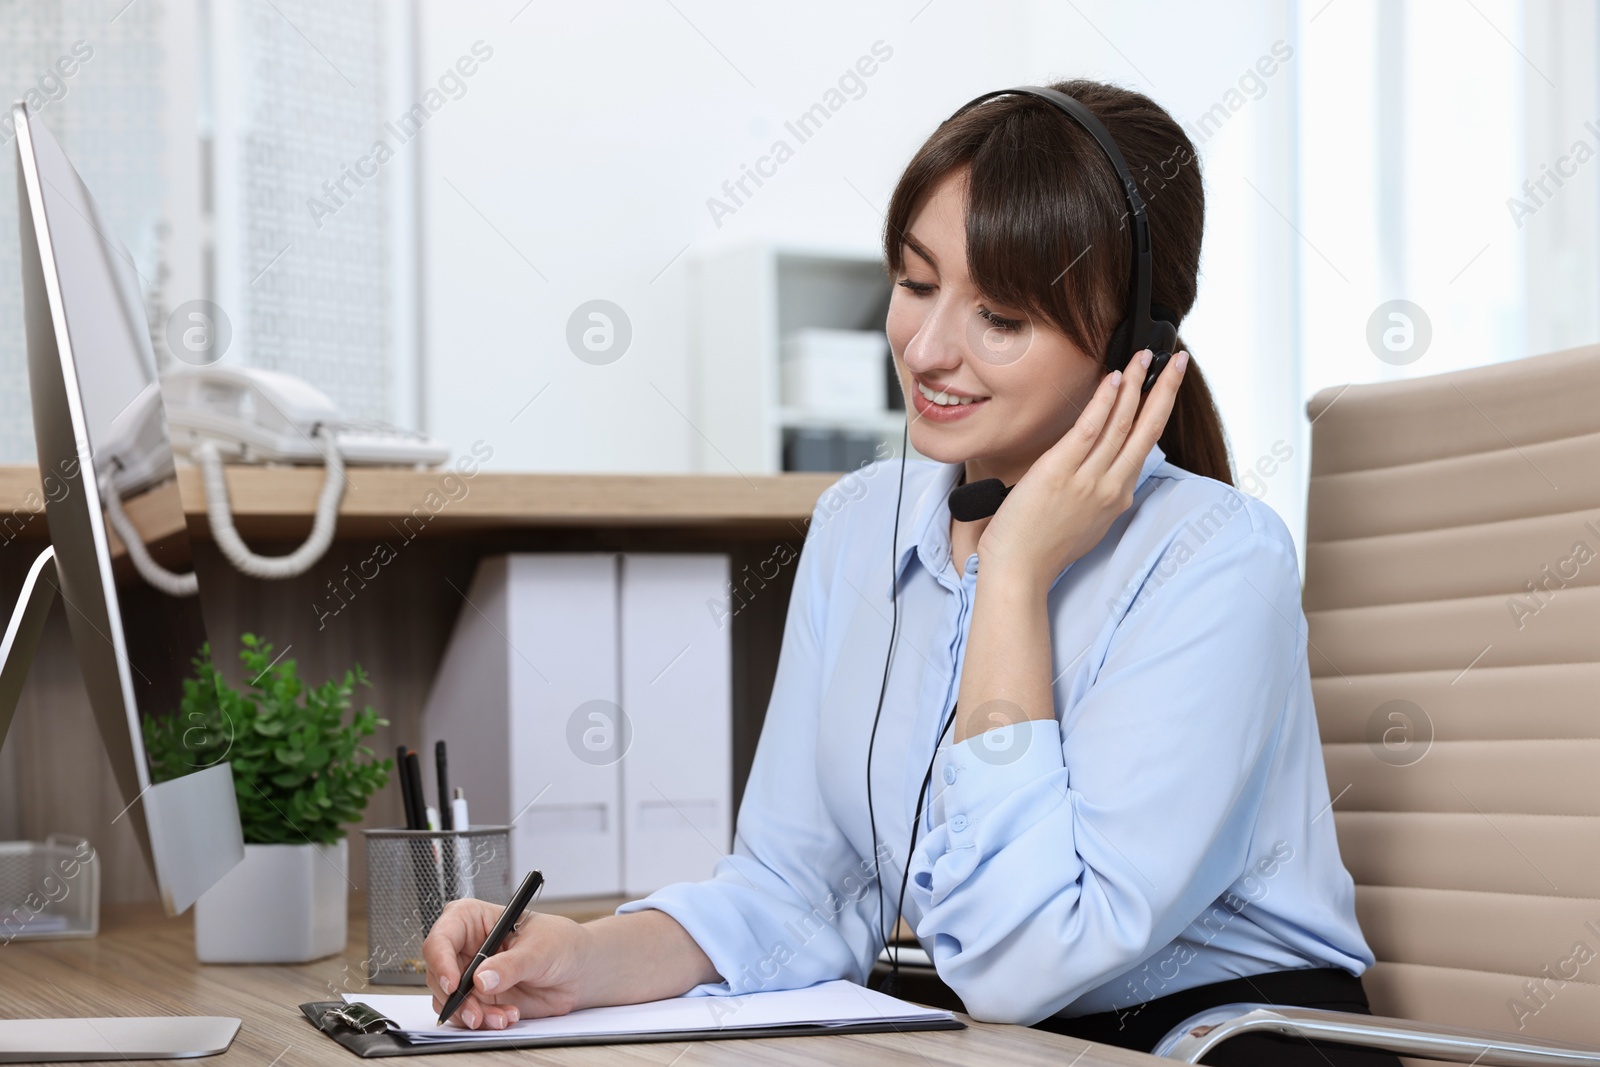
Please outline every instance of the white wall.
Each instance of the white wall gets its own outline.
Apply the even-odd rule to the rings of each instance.
[[[493,469],[677,472],[694,468],[688,264],[717,247],[765,240],[875,249],[887,194],[916,145],[955,107],[985,89],[1075,75],[1105,78],[1146,91],[1189,127],[1202,153],[1209,210],[1199,301],[1182,331],[1217,394],[1240,473],[1290,446],[1294,460],[1255,483],[1301,537],[1306,452],[1305,399],[1323,386],[1423,374],[1592,342],[1600,326],[1600,21],[1591,5],[1495,0],[1462,6],[1383,0],[1141,0],[877,0],[785,7],[716,0],[606,0],[574,6],[507,0],[411,0],[386,6],[385,39],[369,43],[393,85],[367,86],[396,118],[481,41],[494,52],[429,114],[425,131],[384,173],[393,186],[386,394],[396,421],[417,423],[463,450],[480,438],[494,445]],[[197,157],[189,111],[209,116],[226,91],[197,74],[194,0],[174,0],[153,14],[134,9],[96,37],[97,56],[45,114],[105,204],[134,189],[147,209],[117,227],[169,304],[202,287],[193,176],[147,189],[128,138],[73,140],[132,105],[120,72],[158,21],[165,61],[143,69],[161,102],[170,171]],[[716,220],[706,206],[877,43],[893,53],[836,115],[732,215]],[[635,329],[630,352],[606,367],[576,359],[563,338],[572,310],[593,298],[620,304]],[[1405,366],[1376,358],[1364,336],[1373,309],[1395,297],[1422,304],[1435,333],[1425,357]],[[19,322],[0,311],[0,454],[30,456]],[[284,176],[327,129],[315,91],[272,92],[282,70],[249,67],[306,134],[285,153]],[[10,19],[20,89],[59,52],[60,25]],[[339,36],[294,5],[277,5],[323,40],[315,46],[273,20],[293,55],[344,93],[320,47],[339,49]],[[1530,215],[1510,210],[1548,166],[1572,172]],[[221,202],[249,195],[222,152],[215,180]],[[328,389],[353,370],[333,357],[308,376]],[[1249,72],[1281,42],[1294,54],[1258,81]],[[259,258],[223,255],[218,273],[257,273]],[[1199,135],[1200,119],[1221,104],[1228,116],[1215,134]],[[233,47],[211,57],[224,72],[250,62]],[[413,245],[407,206],[414,179],[422,214]],[[422,278],[417,299],[408,292],[415,250]],[[175,210],[163,247],[149,235]],[[415,57],[404,19],[415,7]],[[303,199],[304,181],[273,189]]]
[[[1303,550],[1308,397],[1323,386],[1432,373],[1595,340],[1597,161],[1520,228],[1504,203],[1539,166],[1590,135],[1581,120],[1596,117],[1596,17],[1574,7],[1494,0],[1460,9],[1385,0],[1228,0],[1200,5],[1175,2],[911,0],[754,7],[722,0],[556,5],[421,0],[421,74],[430,78],[481,38],[496,50],[465,96],[433,119],[422,158],[425,427],[460,448],[481,437],[494,445],[497,469],[675,471],[693,469],[687,262],[720,245],[768,240],[875,248],[887,195],[915,147],[954,108],[985,89],[1080,75],[1144,90],[1188,127],[1202,154],[1208,212],[1199,300],[1182,331],[1219,401],[1239,474],[1257,466],[1253,488],[1283,515]],[[879,40],[894,53],[845,107],[736,213],[716,223],[705,204]],[[574,358],[563,337],[574,307],[598,297],[621,305],[636,331],[629,353],[600,368]],[[1365,339],[1373,310],[1395,297],[1420,302],[1433,320],[1432,348],[1409,366],[1378,358]],[[1200,133],[1200,119],[1221,104],[1222,126]]]
[[[1600,62],[1600,11],[1594,4],[1529,4],[1523,50],[1537,57],[1538,68],[1524,78],[1527,128],[1518,188],[1506,192],[1518,202],[1508,206],[1503,227],[1525,241],[1528,308],[1526,350],[1531,354],[1593,343],[1600,334]],[[1522,190],[1521,181],[1543,179],[1551,169],[1557,173],[1540,189]]]
[[[887,196],[916,146],[958,105],[988,88],[1076,75],[1108,78],[1150,93],[1183,122],[1198,121],[1288,29],[1279,3],[1151,4],[1134,13],[1112,3],[817,3],[782,9],[695,0],[560,7],[535,4],[514,18],[520,4],[422,2],[422,81],[482,39],[496,50],[462,99],[440,110],[425,133],[425,426],[460,448],[480,436],[494,444],[496,469],[677,471],[691,466],[686,262],[712,248],[762,239],[876,247]],[[1212,198],[1202,296],[1184,334],[1216,386],[1239,453],[1253,461],[1294,422],[1290,251],[1280,219],[1261,213],[1242,177],[1287,204],[1291,63],[1202,146]],[[865,87],[731,216],[715,221],[705,203],[766,150],[788,119],[807,109],[877,41],[893,51]],[[598,368],[574,358],[563,340],[567,317],[578,304],[596,297],[616,301],[632,319],[635,340],[621,361]],[[1292,487],[1279,507],[1294,510]]]

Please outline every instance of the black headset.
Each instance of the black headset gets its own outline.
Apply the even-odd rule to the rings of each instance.
[[[1153,356],[1140,392],[1148,393],[1176,348],[1178,315],[1169,309],[1151,303],[1152,254],[1147,215],[1143,200],[1114,139],[1093,112],[1078,100],[1053,88],[1037,86],[1023,86],[984,93],[953,113],[952,119],[981,102],[1003,95],[1029,95],[1048,102],[1071,117],[1096,140],[1118,174],[1127,202],[1133,252],[1128,297],[1128,314],[1114,330],[1107,344],[1105,363],[1113,371],[1125,369],[1138,351],[1149,347]],[[994,514],[1011,488],[992,478],[956,488],[950,495],[951,513],[959,521],[974,521]]]
[[[1153,356],[1140,392],[1148,393],[1172,355],[1177,342],[1177,313],[1150,302],[1152,257],[1147,214],[1141,195],[1113,138],[1093,112],[1074,97],[1048,87],[1023,86],[986,93],[971,100],[949,117],[953,119],[981,102],[1003,95],[1029,95],[1048,102],[1073,119],[1095,139],[1117,172],[1125,193],[1133,245],[1133,262],[1128,295],[1129,313],[1112,332],[1105,355],[1110,370],[1126,369],[1136,352],[1149,347]],[[878,840],[872,796],[872,759],[898,628],[898,584],[894,570],[898,562],[898,534],[901,500],[897,498],[891,558],[892,605],[891,637],[867,755],[867,794],[878,899],[878,932],[887,950],[891,936],[886,928]],[[948,497],[952,517],[958,521],[973,521],[995,514],[1011,488],[992,477],[955,488]],[[940,743],[954,722],[956,711],[954,704],[942,727],[918,793],[897,907],[896,924],[902,912],[911,861]],[[883,982],[883,991],[894,995],[899,987],[899,943],[890,956],[891,973]],[[899,490],[902,499],[909,428],[909,416],[902,444]]]

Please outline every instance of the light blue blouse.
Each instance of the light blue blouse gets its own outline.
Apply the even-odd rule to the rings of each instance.
[[[1168,464],[1158,445],[1144,463],[1133,501],[1096,547],[1059,574],[1049,593],[1056,719],[1001,727],[938,750],[929,803],[911,860],[904,915],[944,979],[978,1020],[1033,1023],[1047,1016],[1122,1010],[1187,987],[1275,970],[1335,966],[1360,975],[1374,960],[1355,919],[1353,882],[1340,858],[1312,699],[1296,547],[1279,515],[1255,497]],[[737,823],[734,848],[707,882],[674,884],[617,910],[659,909],[673,916],[701,946],[725,981],[694,990],[712,996],[800,986],[841,977],[865,981],[880,945],[865,778],[868,744],[891,631],[889,552],[901,463],[881,460],[842,477],[818,501],[798,560],[773,692]],[[873,789],[887,916],[892,924],[918,788],[959,688],[979,560],[951,561],[948,498],[962,465],[907,462],[896,574],[900,627],[874,755]]]

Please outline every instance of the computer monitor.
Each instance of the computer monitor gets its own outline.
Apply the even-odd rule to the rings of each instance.
[[[14,108],[24,313],[32,410],[51,546],[35,564],[0,651],[0,743],[11,720],[21,680],[52,596],[61,599],[94,716],[126,809],[115,818],[130,820],[168,915],[177,915],[244,857],[231,767],[225,759],[196,760],[187,773],[155,783],[144,745],[143,719],[179,714],[182,685],[206,636],[139,278],[132,257],[114,235],[85,184],[48,130],[19,103]]]

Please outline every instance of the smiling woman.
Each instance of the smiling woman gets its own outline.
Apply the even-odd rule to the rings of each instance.
[[[968,481],[999,476],[1008,486],[1071,427],[1105,373],[1115,328],[1126,315],[1132,256],[1119,178],[1092,136],[1043,100],[1013,94],[966,109],[943,124],[912,158],[892,196],[884,230],[885,261],[896,284],[887,329],[903,388],[914,409],[911,443],[929,459],[968,461]],[[1150,299],[1156,315],[1177,323],[1195,304],[1205,200],[1197,154],[1179,125],[1141,93],[1081,80],[1055,86],[1089,107],[1113,134],[1146,205],[1154,252]],[[1198,366],[1191,363],[1159,444],[1171,464],[1233,485],[1225,437],[1213,399]]]
[[[881,460],[847,476],[818,503],[794,572],[776,678],[738,818],[735,846],[708,881],[669,885],[588,925],[535,915],[517,941],[478,970],[466,1025],[498,1028],[519,1017],[684,993],[728,997],[837,979],[868,981],[902,914],[945,985],[976,1019],[1029,1025],[1144,1051],[1195,1010],[1246,999],[1366,1010],[1359,975],[1374,962],[1355,917],[1353,883],[1340,858],[1312,699],[1295,543],[1277,512],[1234,487],[1220,421],[1203,379],[1181,347],[1160,367],[1146,344],[1160,345],[1195,301],[1204,201],[1191,143],[1167,113],[1140,94],[1092,82],[1063,82],[1070,119],[1027,91],[1009,90],[944,122],[913,158],[892,198],[884,241],[894,285],[886,327],[919,460]],[[424,947],[434,999],[448,995],[496,910],[477,900],[449,906]],[[1227,1062],[1396,1066],[1392,1058],[1259,1034],[1230,1040]],[[1147,205],[1153,326],[1128,291],[1139,221],[1101,143],[1072,120],[1106,126]],[[950,493],[962,477],[1010,485],[996,511],[969,521],[951,513]]]

